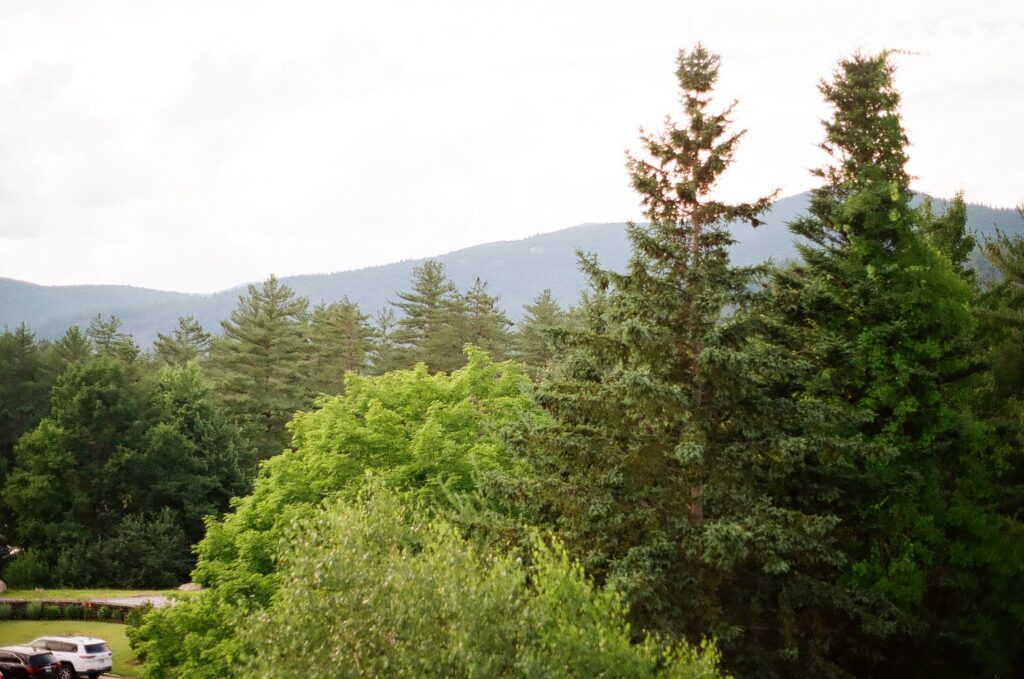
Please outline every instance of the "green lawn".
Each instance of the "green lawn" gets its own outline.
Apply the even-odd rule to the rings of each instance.
[[[10,645],[27,643],[41,636],[52,635],[67,635],[74,634],[104,639],[113,653],[113,673],[128,677],[141,677],[140,669],[136,664],[136,658],[125,637],[125,625],[92,621],[79,621],[59,620],[57,621],[0,621],[0,645]]]
[[[100,598],[161,595],[173,598],[184,599],[195,592],[180,591],[175,589],[171,590],[118,590],[108,589],[55,589],[35,590],[13,589],[1,594],[0,598],[27,599],[50,599],[83,601]]]

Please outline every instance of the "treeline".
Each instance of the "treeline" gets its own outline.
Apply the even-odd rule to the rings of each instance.
[[[683,117],[642,136],[643,153],[628,158],[628,172],[650,225],[629,227],[633,255],[625,271],[608,271],[593,257],[580,258],[592,286],[571,315],[520,327],[517,342],[481,284],[460,294],[436,265],[425,265],[395,302],[398,314],[354,321],[365,361],[345,375],[340,354],[309,352],[316,315],[274,280],[249,291],[200,365],[251,459],[265,458],[247,494],[205,527],[192,577],[207,588],[200,598],[151,613],[129,633],[150,678],[258,676],[716,676],[1016,676],[1024,665],[1024,457],[1024,240],[999,235],[982,246],[999,279],[983,282],[966,263],[975,245],[960,196],[943,211],[911,204],[904,131],[889,53],[846,58],[819,90],[832,110],[821,146],[828,154],[807,214],[789,225],[801,241],[797,262],[738,268],[729,262],[730,223],[758,225],[774,194],[735,204],[713,198],[743,133],[731,129],[732,108],[712,104],[720,59],[699,46],[680,53],[677,64]],[[59,409],[56,388],[51,413],[17,443],[13,476],[52,431],[71,431],[80,398]],[[257,394],[315,381],[336,394],[318,399],[298,388],[287,398]],[[282,343],[267,341],[272,317],[291,330]]]
[[[411,291],[398,293],[395,305],[372,320],[349,300],[312,307],[274,277],[248,288],[217,338],[187,316],[143,352],[114,317],[96,317],[85,330],[73,325],[57,342],[39,341],[25,325],[0,333],[0,542],[6,545],[4,579],[12,586],[90,586],[159,587],[184,582],[195,563],[190,548],[204,535],[204,517],[223,513],[231,497],[248,493],[259,461],[280,452],[289,442],[285,425],[296,411],[312,408],[317,395],[343,393],[345,374],[377,374],[423,362],[433,371],[454,369],[465,363],[465,343],[487,348],[497,358],[514,356],[538,368],[548,356],[539,328],[567,323],[569,317],[545,291],[528,308],[516,333],[480,279],[465,293],[456,289],[437,262],[429,261],[414,271]]]

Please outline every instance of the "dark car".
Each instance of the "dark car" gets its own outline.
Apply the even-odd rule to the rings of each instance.
[[[47,651],[25,646],[7,646],[0,648],[0,672],[5,679],[56,679],[58,675],[58,668],[54,656]]]

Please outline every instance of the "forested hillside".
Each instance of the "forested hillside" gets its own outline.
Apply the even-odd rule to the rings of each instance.
[[[513,320],[518,320],[522,307],[546,287],[563,307],[573,304],[587,284],[577,265],[575,250],[594,253],[612,269],[624,267],[630,251],[624,224],[618,223],[582,225],[520,240],[485,244],[437,256],[456,285],[467,288],[477,276],[487,281],[505,313]],[[178,316],[190,315],[218,333],[220,321],[227,317],[245,287],[204,295],[167,292],[123,286],[42,286],[0,278],[0,326],[12,328],[24,322],[44,338],[57,339],[71,323],[85,326],[96,314],[115,315],[143,347],[148,347],[159,333],[171,328]],[[281,281],[313,303],[334,302],[346,296],[371,315],[384,308],[423,260],[412,260],[376,267],[344,272],[283,277]],[[733,262],[745,264],[790,258],[795,254],[794,237],[785,227],[807,207],[808,193],[780,199],[763,216],[764,225],[756,229],[737,224],[734,235],[738,241],[729,249]],[[1011,234],[1024,233],[1024,223],[1012,209],[997,209],[968,203],[968,227],[990,237],[997,228]]]

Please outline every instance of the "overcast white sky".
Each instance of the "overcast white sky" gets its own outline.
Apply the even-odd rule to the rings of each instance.
[[[45,284],[116,283],[206,293],[269,275],[330,272],[431,255],[493,240],[514,239],[583,223],[640,218],[624,169],[624,150],[637,148],[637,129],[659,129],[664,115],[678,110],[673,72],[676,50],[699,40],[722,56],[721,99],[739,98],[736,122],[750,131],[720,191],[729,198],[752,198],[777,187],[789,195],[811,187],[824,109],[814,85],[856,49],[900,48],[916,53],[897,60],[916,189],[945,197],[962,188],[970,201],[1010,207],[1024,198],[1024,4],[1021,0],[801,2],[490,1],[460,0],[345,2],[0,0],[0,275]]]

